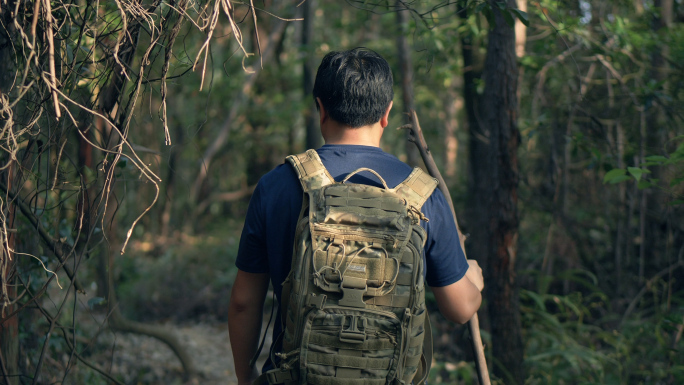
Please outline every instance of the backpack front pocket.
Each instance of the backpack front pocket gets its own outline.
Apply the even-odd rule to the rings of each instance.
[[[394,313],[379,311],[352,311],[339,308],[328,308],[311,312],[304,327],[300,355],[300,378],[306,378],[305,383],[314,384],[346,383],[345,379],[366,379],[368,384],[385,384],[387,379],[394,377],[401,352],[401,323]]]

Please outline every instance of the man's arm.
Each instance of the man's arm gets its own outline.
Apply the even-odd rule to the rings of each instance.
[[[465,275],[458,281],[452,284],[442,287],[432,287],[433,293],[437,301],[438,307],[441,313],[448,319],[454,322],[462,324],[466,323],[475,314],[479,308],[482,300],[481,291],[484,287],[484,284],[481,269],[475,260],[468,260],[469,267]]]
[[[258,274],[248,273],[239,269],[232,289],[229,307],[228,322],[231,347],[233,353],[234,365],[239,385],[250,384],[260,374],[256,369],[249,366],[250,361],[257,351],[262,323],[263,307],[269,283],[269,273]]]

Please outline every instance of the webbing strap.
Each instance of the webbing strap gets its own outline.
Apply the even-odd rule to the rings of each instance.
[[[360,344],[354,344],[341,342],[338,336],[319,334],[311,334],[309,338],[309,344],[341,348],[352,350],[365,350],[374,351],[394,348],[395,344],[388,339],[380,339],[368,340]]]
[[[338,378],[320,375],[308,374],[307,377],[307,383],[310,385],[386,385],[386,378],[375,379],[367,378],[359,378],[355,379],[351,378]]]
[[[394,188],[395,192],[403,197],[413,206],[420,209],[438,185],[438,181],[420,169],[416,167],[407,178],[396,187]]]
[[[367,305],[385,306],[403,308],[408,308],[410,300],[410,296],[402,296],[389,294],[384,296],[378,297],[374,297],[370,299],[364,301]]]
[[[303,189],[305,193],[322,187],[334,183],[334,178],[332,177],[324,166],[320,158],[315,150],[309,150],[304,153],[295,155],[289,155],[286,159],[293,167],[298,176]]]
[[[336,354],[329,354],[312,352],[310,351],[307,355],[307,364],[316,364],[350,368],[365,369],[380,369],[384,370],[389,369],[391,358],[379,358],[359,357]]]

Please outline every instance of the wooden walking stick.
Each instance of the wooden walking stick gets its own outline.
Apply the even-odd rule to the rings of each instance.
[[[455,222],[461,246],[465,256],[465,249],[464,244],[465,238],[460,230],[450,194],[443,178],[440,173],[432,156],[428,148],[421,130],[417,115],[415,111],[411,111],[411,124],[405,125],[398,128],[405,128],[409,130],[409,136],[408,140],[416,144],[429,174],[439,181],[439,188],[445,197],[450,208]],[[472,345],[475,355],[475,361],[480,385],[491,385],[480,333],[478,316],[476,312],[468,323],[472,339]]]

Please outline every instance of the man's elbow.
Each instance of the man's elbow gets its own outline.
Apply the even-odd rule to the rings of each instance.
[[[453,314],[453,318],[450,320],[456,323],[463,324],[467,323],[477,312],[481,305],[482,297],[479,292],[477,295],[465,304]]]
[[[468,279],[464,278],[456,283],[442,287],[436,287],[432,288],[438,306],[441,313],[450,321],[461,324],[468,322],[480,307],[482,300],[482,294]]]
[[[247,295],[242,295],[238,292],[234,291],[231,295],[228,308],[229,316],[241,313],[253,312],[257,309],[260,309],[263,305],[259,302]]]

